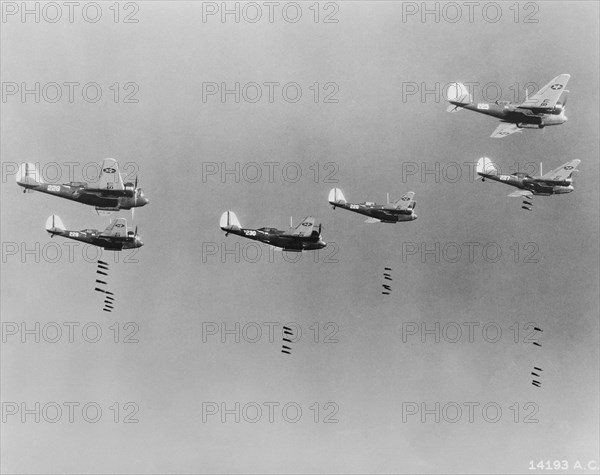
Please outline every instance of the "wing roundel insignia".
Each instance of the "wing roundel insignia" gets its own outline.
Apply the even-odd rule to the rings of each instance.
[[[308,222],[304,222],[303,221],[302,226],[311,226],[312,224]]]
[[[564,85],[556,83],[558,84],[553,84],[551,87],[551,89],[556,90],[562,89],[563,86]]]
[[[125,226],[123,225],[125,224],[120,223],[116,223],[115,226],[120,228]]]
[[[104,168],[101,170],[105,173],[107,173],[112,174],[116,172],[117,171],[113,168],[110,168],[106,167],[108,168]]]
[[[401,200],[404,201],[409,201],[410,199],[411,198],[404,196],[406,197],[402,197]]]
[[[573,169],[573,166],[565,166],[564,168],[565,170],[569,170]]]

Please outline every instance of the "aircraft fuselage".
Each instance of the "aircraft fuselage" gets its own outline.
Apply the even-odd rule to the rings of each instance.
[[[289,251],[300,252],[304,250],[315,250],[324,248],[326,244],[322,239],[318,232],[313,230],[312,235],[304,237],[287,235],[284,231],[272,228],[247,229],[249,228],[229,229],[222,228],[223,231],[241,236],[249,239],[258,241]]]
[[[559,125],[564,123],[568,120],[562,109],[557,113],[550,113],[545,109],[519,109],[516,104],[504,103],[477,103],[463,104],[451,101],[450,103],[459,107],[486,115],[494,117],[506,122],[513,123],[525,128],[542,128],[546,126]]]
[[[86,229],[81,231],[57,230],[48,230],[52,237],[57,235],[66,238],[104,248],[106,250],[110,250],[119,251],[125,249],[137,248],[143,246],[143,242],[131,232],[129,235],[121,237],[113,236],[102,236],[100,231],[93,229]]]
[[[367,203],[361,203],[357,204],[349,203],[338,203],[330,202],[334,209],[337,207],[351,211],[373,218],[377,219],[385,223],[393,223],[416,220],[417,216],[412,209],[401,209],[393,208],[388,205],[382,205]]]
[[[566,180],[559,182],[547,182],[528,176],[524,177],[520,177],[513,175],[485,175],[481,174],[482,178],[500,182],[521,189],[529,191],[533,194],[536,195],[548,196],[556,194],[563,194],[572,192],[574,188],[570,180]]]
[[[123,209],[128,210],[135,207],[145,206],[148,202],[140,188],[136,189],[114,190],[94,189],[90,188],[84,183],[54,184],[43,183],[37,184],[28,184],[18,183],[27,190],[36,191],[56,196],[62,198],[101,208],[118,210]]]

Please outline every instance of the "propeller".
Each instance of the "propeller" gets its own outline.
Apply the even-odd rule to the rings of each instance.
[[[319,230],[318,234],[321,235],[322,224],[319,224]]]
[[[138,187],[138,178],[136,174],[136,176],[134,186],[134,205],[131,209],[131,213],[132,222],[134,219],[134,212],[136,206],[137,208],[138,194],[139,194]]]

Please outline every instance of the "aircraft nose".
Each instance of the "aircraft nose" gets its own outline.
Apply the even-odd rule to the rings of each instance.
[[[412,215],[412,219],[415,220],[419,217],[415,214],[417,213],[413,213]]]

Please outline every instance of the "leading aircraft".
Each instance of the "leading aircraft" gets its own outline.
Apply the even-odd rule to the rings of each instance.
[[[122,209],[128,210],[133,208],[147,205],[149,201],[145,196],[143,190],[137,186],[137,177],[134,183],[124,183],[115,159],[107,158],[103,160],[98,185],[93,187],[85,182],[72,182],[65,184],[48,184],[43,182],[35,165],[30,163],[22,163],[16,176],[17,184],[23,187],[25,192],[38,191],[85,204],[95,206],[96,212],[100,215],[106,216]]]
[[[371,202],[366,202],[357,204],[347,203],[342,191],[338,188],[334,188],[330,190],[328,200],[334,209],[338,207],[368,216],[366,223],[395,223],[405,221],[412,221],[418,218],[413,209],[417,206],[414,197],[415,193],[411,191],[403,195],[400,199],[393,203],[389,203],[389,194],[386,205],[381,205]]]
[[[265,227],[257,229],[247,229],[242,227],[237,217],[233,211],[225,211],[220,218],[220,228],[226,232],[226,236],[230,233],[245,237],[252,240],[256,240],[284,250],[284,251],[301,252],[304,250],[317,250],[323,248],[328,244],[321,239],[321,224],[316,230],[314,217],[306,217],[294,230],[290,221],[290,228],[287,232],[275,228]]]
[[[134,231],[128,231],[126,218],[119,218],[113,219],[107,228],[102,232],[95,229],[87,229],[80,231],[72,231],[66,230],[62,220],[56,215],[51,215],[46,222],[46,230],[53,237],[57,235],[67,238],[104,248],[106,250],[120,251],[124,249],[129,249],[142,247],[143,243],[137,233],[137,227]]]
[[[532,177],[525,173],[520,172],[509,175],[501,175],[494,163],[488,157],[483,157],[478,160],[476,170],[478,175],[482,177],[482,181],[489,179],[495,181],[501,182],[519,189],[508,195],[510,197],[523,197],[523,204],[522,208],[531,211],[532,201],[534,195],[550,196],[556,194],[563,194],[572,192],[574,188],[572,184],[572,174],[578,172],[576,168],[582,160],[576,159],[572,160],[566,163],[544,175],[541,175],[536,177]]]
[[[560,74],[530,97],[526,97],[524,102],[519,104],[506,101],[497,101],[493,103],[474,103],[471,95],[463,83],[454,83],[448,89],[448,101],[451,105],[447,108],[447,112],[455,112],[465,109],[470,110],[498,118],[502,121],[490,136],[494,138],[502,138],[526,128],[542,129],[547,126],[564,124],[568,119],[565,114],[566,94],[560,103],[561,94],[568,92],[565,88],[570,78],[570,74]]]

